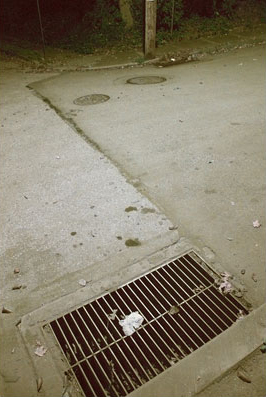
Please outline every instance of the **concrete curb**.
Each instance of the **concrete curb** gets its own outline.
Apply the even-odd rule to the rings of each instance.
[[[44,325],[55,318],[82,305],[103,293],[124,283],[157,266],[172,257],[191,249],[191,245],[189,241],[185,239],[180,239],[176,244],[176,233],[166,236],[169,246],[160,249],[157,247],[148,255],[143,252],[143,259],[133,263],[132,253],[128,252],[126,256],[122,255],[124,261],[124,266],[118,269],[117,265],[122,258],[108,258],[105,262],[109,265],[110,261],[116,265],[115,269],[112,273],[108,274],[104,272],[97,273],[97,280],[85,287],[73,293],[58,299],[22,317],[21,322],[18,326],[22,339],[27,351],[29,359],[33,366],[36,379],[41,377],[43,381],[42,395],[49,397],[61,396],[65,387],[64,373],[68,368],[61,352],[55,342],[54,337],[50,334],[49,328]],[[34,353],[36,346],[36,340],[49,349],[43,357],[37,357]],[[78,397],[75,385],[72,384],[74,390],[72,396]],[[95,271],[99,265],[96,262]],[[131,267],[127,264],[131,260]],[[168,239],[172,238],[172,243]],[[99,269],[104,269],[102,265]],[[160,240],[165,243],[166,241]]]
[[[182,255],[193,248],[189,240],[183,238],[178,241],[160,250],[155,251],[138,262],[132,263],[130,267],[127,263],[122,267],[107,275],[100,272],[93,284],[88,286],[48,304],[24,316],[19,327],[21,335],[36,373],[36,378],[42,377],[44,381],[42,396],[52,397],[62,395],[62,391],[65,387],[64,373],[67,369],[67,365],[46,324],[59,316],[80,306],[100,295],[152,269],[176,256]],[[166,371],[128,395],[134,397],[163,397],[189,397],[202,390],[245,357],[251,353],[263,343],[266,323],[266,303],[252,312],[243,319],[238,321],[227,330]],[[34,354],[36,339],[49,349],[41,359]],[[79,396],[75,383],[72,386],[71,396]]]
[[[226,331],[185,358],[180,362],[133,392],[128,395],[131,397],[162,397],[189,397],[203,390],[216,379],[252,352],[262,344],[265,336],[266,318],[266,304],[264,304],[243,319],[238,321]]]
[[[206,44],[206,48],[200,46],[196,48],[187,47],[179,50],[177,49],[177,53],[186,53],[187,57],[195,58],[191,61],[200,61],[206,58],[211,55],[218,54],[235,50],[241,48],[251,47],[257,45],[263,45],[266,41],[259,38],[257,39],[254,38],[250,41],[241,42],[241,36],[236,36],[232,35],[236,41],[235,43],[217,43],[213,40],[204,38],[202,39]],[[86,66],[67,68],[55,68],[47,66],[51,73],[77,72],[94,71],[105,70],[133,68],[148,66],[153,65],[156,67],[162,67],[171,66],[171,62],[169,60],[169,64],[164,66],[158,66],[163,57],[161,54],[153,59],[146,60],[141,63],[135,62],[127,62],[119,64],[100,66]],[[187,63],[187,61],[177,63],[180,64]],[[38,72],[43,73],[43,70]],[[173,65],[175,64],[173,61]]]

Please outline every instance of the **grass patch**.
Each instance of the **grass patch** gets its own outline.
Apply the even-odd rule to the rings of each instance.
[[[0,51],[5,54],[11,56],[21,58],[21,59],[33,62],[41,62],[43,59],[39,52],[31,48],[32,44],[28,42],[18,43],[10,43],[6,41],[1,41],[0,44]]]

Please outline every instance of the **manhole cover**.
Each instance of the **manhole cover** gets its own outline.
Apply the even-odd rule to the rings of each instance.
[[[167,263],[109,293],[105,294],[83,306],[51,322],[50,326],[69,364],[69,370],[78,382],[85,396],[125,396],[167,369],[223,332],[248,312],[244,306],[229,293],[225,295],[222,290],[220,278],[220,290],[216,280],[221,276],[208,269],[208,265],[192,251],[191,252]],[[138,312],[143,318],[143,322],[132,335],[126,336],[119,321],[132,312]]]
[[[127,83],[132,84],[142,85],[147,84],[155,84],[160,83],[166,81],[166,78],[158,76],[144,76],[140,77],[135,77],[127,80]]]
[[[111,98],[107,95],[101,94],[90,94],[92,95],[88,95],[80,97],[74,100],[74,104],[83,106],[88,105],[93,105],[97,104],[102,103],[110,99]]]

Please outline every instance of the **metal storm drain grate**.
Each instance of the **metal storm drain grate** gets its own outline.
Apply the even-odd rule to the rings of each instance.
[[[166,81],[166,78],[158,76],[145,76],[141,77],[135,77],[127,80],[127,83],[132,84],[142,85],[147,84],[155,84],[160,83]]]
[[[78,98],[73,101],[74,104],[84,106],[89,105],[93,105],[97,104],[102,103],[110,99],[110,97],[106,95],[102,94],[93,94],[84,96]]]
[[[229,293],[225,294],[219,290],[216,278],[221,276],[208,269],[208,265],[192,251],[126,284],[51,322],[50,326],[69,364],[69,370],[78,382],[85,396],[125,396],[179,361],[227,329],[242,316],[248,314],[247,309]],[[119,321],[134,312],[138,312],[143,318],[142,324],[132,335],[126,336]]]

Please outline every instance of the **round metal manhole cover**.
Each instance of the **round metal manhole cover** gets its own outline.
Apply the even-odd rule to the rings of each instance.
[[[154,84],[161,83],[167,80],[166,79],[166,78],[159,76],[141,76],[139,77],[135,77],[127,80],[127,83],[132,84],[142,85],[147,84]]]
[[[93,105],[97,104],[102,103],[110,99],[111,98],[107,95],[101,94],[90,94],[92,95],[88,95],[80,97],[74,100],[74,104],[83,106],[88,105]]]

